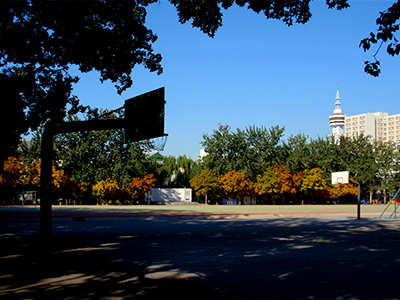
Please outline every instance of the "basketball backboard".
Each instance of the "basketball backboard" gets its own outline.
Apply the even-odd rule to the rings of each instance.
[[[165,135],[164,130],[165,102],[165,88],[163,87],[156,90],[131,98],[125,101],[125,119],[126,123],[125,130],[127,140],[131,142],[155,138],[156,137],[160,137]]]
[[[331,184],[333,185],[338,184],[348,184],[349,182],[349,172],[347,171],[343,171],[339,172],[332,172],[331,180]]]

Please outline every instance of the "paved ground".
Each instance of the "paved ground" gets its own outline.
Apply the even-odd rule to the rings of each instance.
[[[296,207],[282,211],[270,211],[268,207],[261,208],[265,214],[256,211],[239,214],[240,210],[214,214],[191,208],[145,208],[152,210],[138,214],[130,210],[129,215],[123,215],[123,208],[81,208],[70,209],[54,207],[53,230],[53,242],[50,249],[43,249],[38,241],[38,219],[34,208],[0,208],[0,298],[65,299],[147,298],[266,299],[400,299],[399,279],[400,263],[400,220],[377,219],[383,207],[363,208],[362,220],[355,220],[354,206],[328,211],[315,207],[307,209]],[[160,216],[160,209],[165,213],[175,213]],[[194,215],[186,214],[189,209]],[[185,215],[178,215],[176,209]],[[107,211],[116,213],[106,215]]]

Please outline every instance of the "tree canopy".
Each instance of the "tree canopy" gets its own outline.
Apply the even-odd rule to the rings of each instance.
[[[285,129],[278,126],[268,128],[252,126],[244,129],[233,130],[227,125],[221,125],[210,134],[204,134],[202,144],[205,148],[207,155],[201,159],[200,164],[203,168],[209,168],[218,176],[222,176],[232,171],[242,172],[256,183],[255,189],[259,195],[280,195],[295,196],[299,191],[309,195],[325,196],[329,194],[342,196],[350,195],[354,192],[352,188],[346,190],[338,189],[332,192],[328,190],[331,172],[344,171],[350,171],[351,183],[360,185],[363,192],[380,189],[393,192],[398,188],[400,151],[393,143],[372,142],[370,137],[362,135],[352,138],[342,136],[339,142],[335,142],[332,137],[311,139],[303,134],[293,135],[283,141]]]
[[[140,64],[150,71],[159,74],[163,73],[161,53],[154,53],[153,46],[158,37],[146,24],[146,8],[159,0],[101,1],[50,1],[30,0],[28,1],[0,1],[0,87],[3,92],[2,102],[13,116],[12,122],[4,123],[1,137],[3,141],[0,155],[3,160],[16,149],[19,136],[30,129],[34,130],[41,124],[49,120],[56,122],[62,121],[68,111],[74,113],[86,109],[79,104],[79,100],[72,92],[72,88],[79,78],[70,74],[70,66],[76,66],[82,74],[93,70],[98,71],[100,82],[108,80],[114,83],[117,92],[121,93],[133,85],[133,69]],[[224,0],[202,1],[168,0],[176,8],[180,23],[189,23],[210,37],[214,37],[217,31],[223,24],[223,12],[234,6],[242,7],[263,15],[268,19],[280,20],[290,27],[295,23],[306,24],[311,18],[310,0],[283,1],[279,0],[260,1],[256,0]],[[378,30],[360,43],[364,50],[369,50],[373,43],[388,43],[387,52],[391,55],[398,55],[400,47],[394,34],[399,28],[400,3],[396,2],[386,11],[381,13],[377,21]],[[328,8],[340,10],[349,7],[348,0],[325,0]],[[366,72],[377,76],[379,61],[372,61],[366,65]]]
[[[221,125],[213,133],[204,135],[204,143],[207,154],[196,163],[185,156],[176,157],[170,156],[165,157],[162,165],[144,155],[148,148],[145,142],[126,144],[121,130],[110,130],[76,133],[60,134],[54,141],[53,181],[54,187],[59,196],[79,203],[93,203],[92,194],[102,200],[133,200],[152,187],[192,187],[198,196],[208,196],[213,202],[224,197],[258,197],[260,203],[303,203],[312,203],[340,197],[345,201],[354,201],[354,196],[357,192],[356,184],[360,184],[362,194],[372,196],[373,191],[380,191],[383,195],[394,192],[399,188],[400,164],[400,148],[392,143],[372,142],[369,137],[361,136],[352,138],[342,137],[338,144],[330,137],[313,140],[302,134],[294,135],[283,141],[284,129],[277,126],[267,129],[254,126],[244,129],[231,130],[228,125]],[[3,170],[0,174],[0,188],[3,194],[13,195],[17,191],[38,189],[40,172],[40,134],[36,134],[29,146],[23,147],[19,157],[10,157],[3,162]],[[350,171],[350,184],[337,187],[330,185],[331,172]],[[116,117],[109,113],[106,118]]]

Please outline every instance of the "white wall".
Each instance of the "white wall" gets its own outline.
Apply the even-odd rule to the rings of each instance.
[[[154,188],[145,194],[145,198],[146,202],[150,200],[150,201],[157,202],[191,202],[192,200],[192,189],[190,188]]]

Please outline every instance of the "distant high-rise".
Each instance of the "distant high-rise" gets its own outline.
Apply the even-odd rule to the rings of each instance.
[[[349,116],[346,117],[345,122],[345,129],[347,137],[356,137],[360,135],[370,136],[372,140],[385,142],[390,141],[399,144],[400,142],[400,114],[390,115],[386,112],[377,112],[373,113],[367,113]]]
[[[340,99],[339,89],[337,89],[335,107],[333,114],[329,116],[329,124],[331,128],[332,126],[332,136],[334,137],[335,141],[339,141],[340,137],[344,135],[344,131],[345,121],[346,115],[342,112]]]

